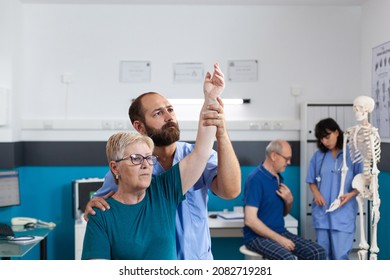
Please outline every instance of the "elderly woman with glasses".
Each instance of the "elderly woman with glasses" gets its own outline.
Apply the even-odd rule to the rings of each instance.
[[[201,175],[210,156],[216,132],[216,127],[202,122],[213,114],[218,114],[218,111],[214,110],[217,98],[222,92],[224,88],[223,74],[218,69],[213,74],[207,73],[204,85],[204,94],[205,100],[201,111],[195,147],[193,151],[177,164],[160,175],[152,176],[152,169],[158,158],[153,155],[154,142],[147,136],[131,132],[120,132],[111,136],[107,142],[106,151],[110,169],[118,185],[118,191],[111,197],[107,199],[111,209],[105,211],[95,208],[96,215],[90,217],[87,226],[83,246],[82,259],[149,259],[153,260],[177,259],[176,248],[175,227],[176,209],[190,187],[194,185]]]

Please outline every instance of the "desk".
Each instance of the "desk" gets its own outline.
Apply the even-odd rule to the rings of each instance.
[[[209,225],[211,237],[243,237],[243,233],[244,219],[237,219],[227,220],[220,217],[215,218],[208,218]],[[292,216],[289,214],[284,217],[286,229],[295,234],[298,234],[298,221]],[[222,212],[209,212],[209,215],[221,213]]]
[[[0,257],[4,260],[8,260],[12,257],[23,257],[27,253],[33,248],[39,244],[40,246],[40,260],[47,260],[47,237],[54,228],[37,228],[30,230],[24,230],[19,227],[12,227],[15,233],[15,237],[28,235],[39,236],[43,237],[43,239],[39,241],[33,243],[22,245],[8,242],[4,240],[0,241]]]

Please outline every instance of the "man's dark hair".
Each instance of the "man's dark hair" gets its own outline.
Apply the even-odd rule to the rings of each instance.
[[[142,98],[147,95],[154,94],[159,94],[155,92],[149,92],[139,95],[135,100],[134,98],[129,108],[128,113],[130,120],[132,124],[137,120],[143,123],[145,123],[145,114],[144,109],[142,105]]]

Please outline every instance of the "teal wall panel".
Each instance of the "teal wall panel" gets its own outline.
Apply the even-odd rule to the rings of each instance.
[[[72,195],[72,181],[77,179],[93,177],[104,177],[109,167],[86,167],[18,167],[19,175],[21,198],[21,205],[19,206],[0,208],[0,222],[10,223],[11,218],[17,216],[24,216],[37,218],[46,221],[52,221],[58,225],[48,237],[48,259],[63,260],[69,260],[74,259],[74,222],[72,208],[73,204]],[[23,259],[30,260],[39,259],[39,251],[37,247],[22,258]]]

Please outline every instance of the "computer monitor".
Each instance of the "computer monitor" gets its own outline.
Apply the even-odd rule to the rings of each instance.
[[[88,178],[86,179],[82,179],[74,180],[72,184],[73,186],[73,198],[74,206],[73,215],[74,219],[79,220],[81,216],[85,211],[86,206],[88,202],[93,196],[96,191],[102,186],[104,179],[102,178]]]
[[[13,206],[20,205],[20,195],[19,178],[18,171],[14,170],[10,170],[12,171],[0,171],[0,207]]]

